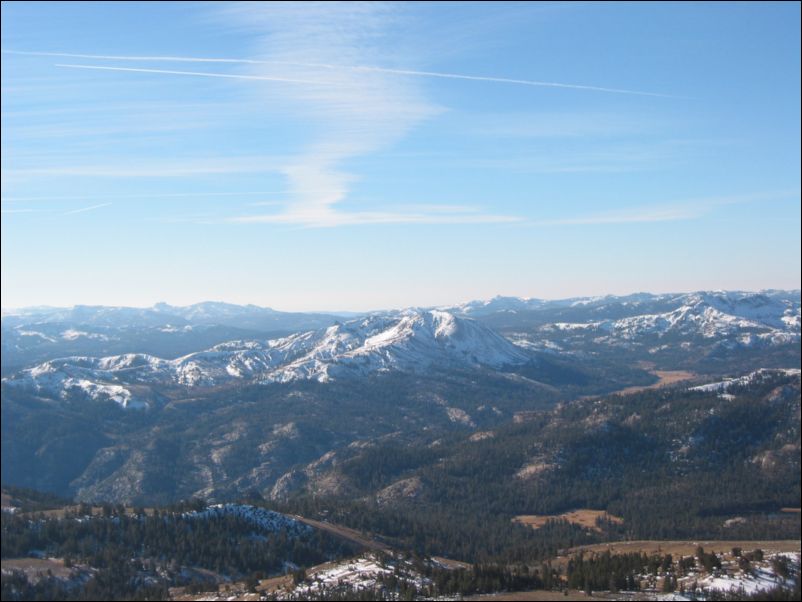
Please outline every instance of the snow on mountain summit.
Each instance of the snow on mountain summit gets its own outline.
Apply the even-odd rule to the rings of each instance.
[[[661,336],[671,333],[683,336],[715,339],[753,333],[759,338],[779,341],[798,340],[800,329],[800,303],[798,291],[701,291],[689,293],[653,295],[644,292],[625,296],[609,296],[548,301],[510,297],[498,297],[485,301],[476,301],[448,308],[453,314],[480,317],[493,316],[493,324],[499,324],[498,316],[506,314],[527,313],[528,317],[521,318],[539,326],[545,331],[583,331],[620,340],[632,340],[640,337]],[[503,323],[515,324],[509,316]]]
[[[145,406],[166,387],[209,387],[235,383],[262,383],[313,380],[324,382],[390,372],[423,373],[439,370],[493,368],[530,362],[532,350],[564,354],[580,354],[610,346],[635,349],[643,345],[650,354],[695,348],[716,354],[797,344],[800,339],[800,291],[703,291],[691,293],[650,295],[646,293],[550,301],[502,297],[439,309],[410,308],[398,311],[374,313],[342,322],[332,315],[317,322],[299,313],[307,326],[287,336],[265,340],[232,340],[207,348],[211,341],[187,349],[206,348],[171,360],[139,352],[95,358],[87,342],[98,343],[90,336],[63,339],[87,355],[63,357],[35,365],[3,380],[5,386],[24,387],[40,395],[69,398],[74,395],[114,401],[126,407]],[[219,320],[226,315],[236,326],[258,314],[264,326],[271,309],[203,302],[183,309],[159,304],[146,318],[149,325],[154,311],[173,327],[190,320]],[[22,335],[37,339],[85,332],[76,328],[69,330],[59,320],[53,327],[44,322],[4,324],[4,342],[19,346]],[[70,311],[100,319],[119,314],[133,321],[132,331],[143,327],[139,310],[127,308],[80,307]],[[488,324],[510,335],[516,345],[489,328]],[[174,315],[183,311],[188,318]]]
[[[438,310],[424,311],[417,310],[394,314],[374,315],[320,329],[266,341],[232,341],[170,361],[145,354],[127,354],[100,358],[72,357],[49,361],[26,370],[4,381],[8,385],[29,388],[41,394],[66,397],[78,386],[94,398],[104,396],[126,407],[137,405],[128,387],[134,385],[215,386],[239,380],[265,383],[304,380],[326,381],[392,371],[422,372],[435,368],[465,369],[483,366],[492,368],[525,363],[531,359],[527,353],[496,333],[472,319],[457,317],[450,313]]]
[[[323,330],[299,334],[269,342],[271,352],[289,361],[265,376],[264,380],[283,382],[302,379],[326,381],[332,378],[363,375],[394,370],[417,372],[433,366],[450,367],[464,367],[485,366],[495,368],[508,364],[521,364],[529,360],[528,356],[504,338],[473,320],[457,317],[443,310],[404,312],[397,315],[375,315],[335,325]]]

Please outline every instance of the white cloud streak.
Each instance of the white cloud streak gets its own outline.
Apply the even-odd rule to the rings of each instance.
[[[800,190],[783,190],[741,195],[705,197],[684,200],[666,204],[658,205],[632,207],[611,212],[545,220],[534,220],[526,223],[533,226],[590,225],[603,225],[649,223],[700,219],[718,208],[723,207],[761,202],[767,202],[799,198]]]
[[[292,213],[242,216],[224,219],[225,222],[246,224],[253,223],[289,224],[312,228],[320,228],[351,225],[390,224],[512,224],[537,227],[590,225],[617,225],[668,222],[699,219],[722,207],[772,201],[799,199],[800,190],[781,190],[739,195],[704,197],[694,198],[657,205],[635,206],[609,212],[539,220],[527,220],[517,216],[484,214],[479,207],[467,205],[417,204],[406,204],[403,211],[351,212],[332,215],[325,213],[318,215]]]
[[[169,56],[138,56],[19,51],[3,50],[4,53],[10,54],[103,60],[150,62],[172,62],[257,65],[275,65],[332,70],[345,70],[391,74],[405,76],[452,79],[540,87],[560,88],[619,94],[671,98],[678,98],[677,96],[661,93],[591,85],[563,83],[504,77],[381,67],[376,66],[336,64],[331,63],[230,58]],[[130,69],[92,66],[67,65],[57,65],[63,67],[137,71],[186,75],[203,75],[211,77],[237,77],[247,79],[261,79],[259,78],[234,75],[160,70]]]
[[[248,3],[228,4],[218,12],[216,21],[255,34],[254,59],[159,56],[137,56],[14,52],[20,54],[97,60],[240,65],[243,70],[226,73],[98,65],[60,64],[63,68],[235,79],[287,83],[271,87],[267,96],[264,86],[252,88],[266,110],[274,114],[283,112],[303,121],[312,135],[304,152],[293,156],[264,161],[260,167],[243,158],[216,165],[98,166],[55,167],[45,170],[27,169],[27,175],[87,175],[124,177],[272,171],[285,175],[291,195],[282,212],[265,215],[236,216],[226,220],[235,223],[289,224],[303,227],[327,227],[368,224],[510,223],[523,221],[516,216],[492,215],[457,207],[411,205],[391,211],[347,211],[340,208],[358,177],[344,170],[346,162],[392,145],[418,125],[443,110],[426,99],[420,81],[430,78],[620,94],[664,97],[669,95],[628,89],[479,75],[372,66],[376,64],[409,65],[412,54],[398,44],[386,44],[398,22],[395,4],[350,2],[346,3],[314,2],[304,4],[303,11],[291,3]]]
[[[696,219],[707,213],[707,209],[700,207],[649,207],[645,208],[636,208],[614,212],[548,220],[536,220],[530,223],[536,226],[583,225],[604,225],[661,222]]]
[[[268,112],[288,114],[302,121],[310,134],[305,150],[300,154],[285,158],[278,169],[286,178],[292,194],[282,213],[276,215],[248,216],[242,220],[260,223],[292,224],[316,227],[347,225],[357,223],[385,223],[398,218],[382,212],[350,213],[337,207],[347,197],[358,176],[345,171],[344,164],[353,159],[384,149],[400,140],[412,129],[442,111],[425,98],[416,80],[382,72],[347,69],[329,69],[321,66],[324,61],[347,65],[359,64],[369,60],[403,60],[406,50],[397,46],[390,47],[382,41],[395,23],[392,7],[381,3],[322,3],[305,3],[301,11],[295,4],[273,3],[226,5],[220,16],[237,29],[247,28],[255,33],[255,51],[261,59],[247,63],[248,75],[284,78],[301,77],[321,84],[274,86],[266,96],[263,88],[254,88]]]
[[[284,77],[256,76],[252,75],[186,71],[154,69],[142,68],[131,68],[93,65],[63,64],[56,64],[56,67],[77,69],[144,73],[207,77],[267,81],[301,84],[321,84],[325,85],[329,83],[321,80],[308,80]]]
[[[120,199],[141,199],[186,198],[221,197],[255,196],[270,195],[285,195],[293,192],[288,190],[274,190],[272,191],[211,192],[154,193],[128,194],[113,193],[100,195],[76,195],[54,196],[10,197],[2,197],[0,201],[5,202],[55,201],[66,200],[95,200],[111,198]],[[274,201],[269,201],[268,204],[274,204]]]
[[[445,210],[443,206],[434,206],[430,212],[386,212],[382,211],[360,212],[324,212],[317,215],[309,213],[291,213],[242,216],[225,219],[229,223],[252,224],[260,223],[294,225],[309,228],[329,228],[333,227],[384,224],[436,224],[440,225],[453,224],[505,224],[521,222],[522,218],[516,216],[481,214],[483,213],[460,213],[460,207],[456,207],[452,210]]]
[[[200,176],[214,174],[262,173],[279,171],[286,158],[265,156],[244,156],[242,157],[201,157],[193,159],[184,159],[177,161],[139,162],[128,161],[125,165],[115,164],[110,165],[98,164],[34,167],[6,168],[3,175],[9,179],[18,178],[49,176],[129,178],[146,178]]]
[[[64,212],[63,215],[68,215],[81,213],[90,211],[98,209],[104,207],[112,205],[114,203],[108,202],[109,203],[104,203],[81,208]]]

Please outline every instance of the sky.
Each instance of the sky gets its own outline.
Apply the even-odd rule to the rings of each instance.
[[[545,298],[712,289],[800,289],[800,3],[467,3],[3,2],[2,15],[2,306],[95,304],[145,306],[161,301],[179,305],[215,300],[302,311],[361,310],[447,304],[502,295]]]

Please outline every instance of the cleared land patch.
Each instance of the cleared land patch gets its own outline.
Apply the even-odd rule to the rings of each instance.
[[[680,382],[697,378],[696,374],[692,372],[680,370],[671,371],[665,370],[649,370],[653,375],[657,376],[659,380],[651,385],[639,386],[633,386],[622,389],[615,392],[616,394],[625,395],[672,385]]]
[[[605,543],[574,547],[567,551],[568,556],[581,552],[598,554],[608,551],[612,554],[643,553],[648,555],[657,554],[671,554],[675,556],[690,556],[695,554],[696,549],[700,546],[707,552],[714,552],[718,554],[730,553],[733,547],[738,547],[746,551],[750,551],[758,549],[771,553],[790,552],[799,552],[802,542],[798,540],[762,540],[758,541],[738,540],[679,541],[675,540],[643,540],[639,541],[626,541]]]
[[[85,514],[95,517],[103,517],[106,509],[102,506],[76,505],[78,504],[45,510],[38,510],[21,513],[20,516],[33,519],[44,518],[50,518],[63,519],[70,515],[77,516]],[[125,514],[132,517],[136,515],[135,508],[129,506],[125,508]],[[155,513],[153,508],[144,508],[144,512],[147,516],[151,516]]]
[[[21,558],[3,559],[1,563],[4,574],[16,571],[23,572],[31,579],[37,581],[49,572],[49,574],[57,578],[68,579],[74,576],[78,571],[78,569],[65,566],[63,559],[57,558],[27,558]]]
[[[478,595],[465,598],[465,600],[474,601],[515,602],[563,601],[568,600],[572,601],[587,600],[603,600],[608,598],[600,597],[596,597],[577,590],[564,590],[566,592],[541,590],[535,590],[533,591],[511,592]]]
[[[623,524],[623,518],[608,514],[605,510],[579,509],[557,515],[520,515],[513,518],[512,521],[537,529],[542,527],[550,521],[559,520],[565,520],[571,523],[588,529],[592,529],[601,532],[602,530],[597,523],[598,519],[609,521],[618,524]]]

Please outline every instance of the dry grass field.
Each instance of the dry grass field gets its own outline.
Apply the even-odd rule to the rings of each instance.
[[[465,598],[465,600],[474,601],[485,601],[502,602],[506,601],[513,602],[523,602],[530,601],[534,602],[547,601],[563,601],[604,600],[605,598],[598,597],[576,590],[568,590],[567,594],[557,591],[533,590],[535,591],[508,592],[506,593],[479,595]]]
[[[46,575],[48,572],[53,576],[58,578],[69,579],[74,570],[65,566],[63,559],[57,558],[48,558],[44,559],[34,558],[13,558],[11,559],[4,559],[0,562],[3,574],[14,571],[20,571],[25,573],[29,579],[37,580],[37,574]]]
[[[548,521],[564,519],[573,524],[589,529],[595,530],[601,532],[601,530],[596,523],[597,519],[602,518],[621,525],[624,521],[620,518],[609,514],[604,511],[587,509],[579,509],[574,511],[568,512],[558,515],[520,515],[513,518],[512,521],[537,529],[543,527]]]
[[[760,549],[766,552],[799,552],[802,542],[798,540],[776,540],[750,541],[746,540],[684,541],[631,541],[613,542],[575,547],[567,551],[568,555],[576,554],[580,552],[591,553],[601,553],[608,551],[614,554],[622,554],[635,552],[649,554],[671,554],[675,556],[692,556],[700,545],[706,552],[729,553],[735,547],[741,548],[745,551]]]
[[[21,516],[32,518],[54,518],[63,519],[69,514],[77,514],[82,507],[79,505],[70,505],[65,507],[36,511],[22,513]],[[91,506],[91,516],[103,516],[103,506]],[[134,507],[126,507],[125,511],[128,516],[135,516]],[[144,508],[145,515],[151,516],[155,513],[153,508]],[[89,509],[88,505],[85,509]]]
[[[615,393],[623,395],[637,393],[646,390],[655,389],[676,384],[680,382],[697,378],[696,374],[692,372],[679,370],[675,371],[650,370],[651,373],[658,377],[658,381],[650,385],[640,386],[633,386],[622,389]]]

